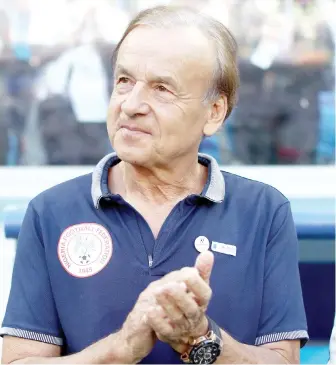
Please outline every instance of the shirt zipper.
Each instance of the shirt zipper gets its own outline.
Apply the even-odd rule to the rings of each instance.
[[[153,263],[153,259],[152,255],[148,255],[148,262],[150,269],[152,267]]]

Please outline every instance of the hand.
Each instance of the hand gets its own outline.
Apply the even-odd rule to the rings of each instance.
[[[167,275],[167,276],[155,284],[162,282],[162,285],[156,285],[154,292],[155,301],[152,301],[152,305],[149,309],[147,316],[147,322],[154,330],[158,339],[171,345],[174,349],[180,353],[185,352],[188,348],[193,339],[197,338],[206,334],[208,330],[208,321],[205,313],[211,297],[211,288],[208,286],[214,259],[213,254],[209,252],[199,254],[194,268],[185,268]]]
[[[147,316],[148,308],[154,304],[154,298],[153,293],[155,286],[151,284],[141,293],[134,307],[127,317],[119,333],[121,343],[124,347],[122,351],[122,357],[125,361],[125,363],[137,363],[149,354],[153,347],[157,339],[155,333],[147,322]]]

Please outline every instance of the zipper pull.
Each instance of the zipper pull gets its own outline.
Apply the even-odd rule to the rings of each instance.
[[[152,267],[153,263],[153,260],[152,255],[148,255],[148,261],[149,267]]]

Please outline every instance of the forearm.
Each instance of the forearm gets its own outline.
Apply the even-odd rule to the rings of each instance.
[[[131,353],[126,350],[126,345],[122,338],[121,332],[117,332],[99,341],[79,352],[68,356],[50,357],[28,357],[11,362],[11,364],[84,364],[112,364],[133,363],[135,359],[132,359]]]
[[[281,352],[281,350],[271,349],[261,346],[256,346],[248,345],[240,343],[227,334],[225,331],[221,330],[223,342],[223,351],[215,363],[222,364],[273,364],[280,364],[299,363],[299,359],[287,359]]]

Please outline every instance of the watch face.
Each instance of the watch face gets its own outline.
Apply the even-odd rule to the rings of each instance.
[[[201,344],[200,345],[195,347],[190,353],[189,357],[192,363],[195,364],[211,364],[215,362],[220,353],[220,346],[212,341],[206,341]]]

